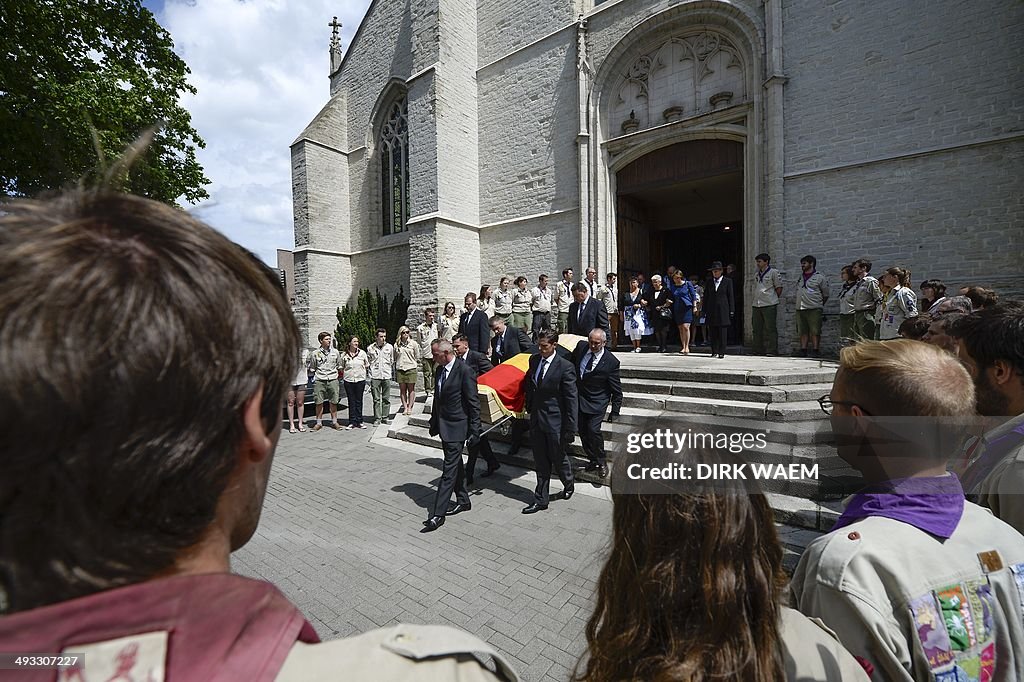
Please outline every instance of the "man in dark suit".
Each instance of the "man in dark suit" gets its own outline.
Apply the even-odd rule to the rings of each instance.
[[[432,342],[431,348],[434,361],[437,366],[433,403],[429,425],[430,436],[440,436],[444,455],[442,474],[431,513],[422,532],[432,532],[444,524],[446,515],[453,515],[472,509],[466,485],[462,453],[463,446],[468,443],[471,448],[476,446],[481,429],[479,403],[475,376],[471,368],[456,358],[451,344],[443,339]],[[449,504],[454,490],[457,504]]]
[[[537,476],[537,483],[534,503],[521,510],[525,514],[532,514],[548,508],[551,471],[555,469],[564,487],[563,498],[569,500],[575,491],[572,469],[564,447],[575,434],[578,405],[578,396],[573,366],[556,353],[558,334],[544,329],[538,335],[539,354],[531,356],[526,377],[526,408],[530,415],[530,436]]]
[[[453,338],[453,348],[459,362],[463,363],[473,371],[475,379],[494,368],[493,365],[484,354],[470,349],[468,339],[465,335],[459,334]],[[501,466],[491,448],[486,435],[480,437],[478,443],[468,447],[469,455],[466,467],[466,486],[472,486],[474,482],[475,467],[478,456],[482,454],[488,466],[483,476],[487,477],[494,473]]]
[[[569,307],[568,319],[569,333],[586,337],[595,328],[602,328],[606,334],[610,334],[610,328],[607,311],[603,303],[595,298],[590,297],[588,287],[581,282],[572,287],[574,301]]]
[[[731,280],[723,275],[723,269],[721,261],[714,261],[711,266],[712,277],[706,280],[704,287],[704,295],[702,303],[702,312],[705,317],[706,328],[710,335],[712,357],[724,358],[729,331],[735,312],[735,300]]]
[[[486,312],[477,309],[477,294],[470,292],[465,295],[465,311],[460,318],[458,333],[466,335],[469,340],[469,347],[476,352],[487,354],[490,337],[490,330]]]
[[[580,341],[573,354],[573,364],[576,370],[578,390],[578,428],[584,451],[590,461],[585,470],[598,472],[603,479],[608,475],[603,435],[601,429],[606,409],[611,403],[611,411],[608,417],[609,423],[619,416],[623,398],[621,385],[619,360],[610,352],[606,350],[607,336],[602,329],[593,329],[588,337],[588,341]]]
[[[523,330],[516,327],[509,327],[503,318],[496,315],[489,319],[490,328],[494,333],[491,343],[492,353],[491,358],[494,364],[499,364],[523,352],[533,353],[536,349],[529,337]]]

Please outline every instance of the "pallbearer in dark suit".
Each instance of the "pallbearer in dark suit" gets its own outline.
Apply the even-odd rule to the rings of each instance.
[[[573,365],[555,352],[558,337],[556,333],[545,330],[538,334],[539,354],[530,358],[529,368],[524,380],[526,384],[526,408],[530,415],[530,435],[537,475],[537,484],[534,503],[523,509],[525,515],[548,509],[551,470],[555,469],[564,487],[563,498],[569,500],[575,491],[572,469],[564,447],[575,435],[578,406],[578,395]]]
[[[619,416],[623,397],[621,385],[619,360],[606,347],[607,337],[602,329],[593,329],[586,341],[580,341],[573,354],[573,363],[576,369],[578,388],[578,428],[584,450],[590,461],[585,470],[598,472],[603,479],[608,476],[603,435],[601,429],[605,413],[610,403],[612,408],[607,421],[612,421]]]
[[[444,523],[446,515],[453,515],[471,509],[462,458],[462,450],[468,441],[470,447],[476,447],[481,428],[477,383],[472,369],[455,357],[452,346],[448,341],[439,340],[433,342],[431,348],[434,361],[437,366],[433,404],[430,419],[429,432],[431,436],[440,435],[444,454],[442,473],[431,515],[424,523],[424,532],[434,531]],[[456,496],[456,504],[450,505],[453,490]]]
[[[476,445],[468,446],[469,456],[466,465],[466,486],[472,486],[474,482],[475,467],[478,456],[482,454],[488,466],[487,470],[482,476],[487,477],[494,473],[501,466],[491,448],[488,438],[484,435],[480,437]],[[466,336],[460,334],[453,339],[453,347],[458,361],[463,363],[474,372],[474,380],[494,367],[484,354],[471,350]]]
[[[735,310],[735,302],[731,279],[723,276],[723,269],[721,261],[714,261],[711,266],[712,277],[705,281],[702,311],[706,318],[706,329],[710,333],[712,357],[724,358],[727,343],[728,331],[733,319]]]
[[[492,349],[491,360],[495,365],[499,364],[520,353],[525,352],[531,353],[535,351],[535,347],[526,333],[521,329],[508,326],[503,318],[496,315],[490,318],[490,329],[495,333],[490,343]]]
[[[477,295],[473,292],[468,292],[464,298],[466,312],[460,317],[458,333],[466,335],[469,340],[469,347],[475,351],[487,354],[490,338],[490,330],[487,313],[477,308]]]
[[[610,328],[607,311],[603,302],[589,296],[589,290],[586,284],[578,283],[572,287],[574,302],[569,306],[568,319],[568,325],[569,333],[584,336],[588,335],[593,328],[600,328],[610,335]]]

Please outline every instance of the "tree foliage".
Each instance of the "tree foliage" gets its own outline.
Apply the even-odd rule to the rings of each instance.
[[[162,124],[148,150],[134,163],[122,189],[172,204],[180,197],[192,203],[209,196],[203,186],[209,183],[196,158],[196,149],[205,147],[178,97],[197,90],[187,82],[188,66],[174,51],[171,38],[139,0],[0,0],[0,150],[0,195],[24,196],[82,181],[91,182],[104,167],[147,128]]]
[[[388,341],[393,343],[397,338],[399,328],[406,323],[410,301],[404,295],[404,288],[400,288],[389,304],[386,297],[377,290],[375,294],[368,289],[360,290],[355,308],[345,305],[337,311],[338,324],[335,335],[339,349],[345,350],[348,340],[353,336],[359,336],[361,348],[365,348],[371,343],[375,341],[377,328],[386,328]]]

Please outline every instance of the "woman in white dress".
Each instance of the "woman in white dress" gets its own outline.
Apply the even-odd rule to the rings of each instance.
[[[640,346],[642,337],[653,333],[646,311],[646,303],[643,298],[643,294],[639,287],[639,283],[637,277],[630,277],[630,290],[624,294],[620,305],[623,327],[633,344],[633,353],[641,353]]]

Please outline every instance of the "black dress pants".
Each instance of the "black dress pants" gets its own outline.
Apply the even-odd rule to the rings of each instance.
[[[572,487],[574,480],[570,462],[565,450],[560,434],[544,432],[534,428],[530,433],[531,445],[535,462],[537,478],[537,485],[535,491],[535,503],[546,507],[549,503],[549,489],[552,470],[556,472],[564,487]]]
[[[478,443],[472,446],[468,447],[469,456],[466,466],[466,470],[469,476],[475,476],[475,466],[479,455],[481,454],[491,469],[495,468],[499,463],[491,448],[487,436],[481,436]]]
[[[453,491],[456,496],[456,501],[461,504],[469,504],[470,500],[465,480],[465,471],[462,456],[464,442],[452,442],[442,441],[444,459],[441,478],[438,484],[438,489],[432,511],[431,516],[445,516],[449,506]]]
[[[716,326],[714,327],[709,327],[711,347],[712,355],[724,355],[726,351],[728,335],[730,326]]]
[[[584,451],[591,463],[602,466],[606,464],[606,456],[604,439],[601,427],[604,415],[579,412],[578,419],[579,433]]]

